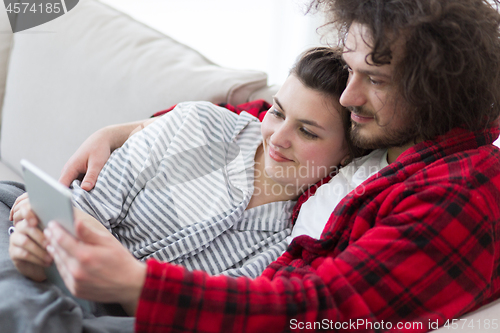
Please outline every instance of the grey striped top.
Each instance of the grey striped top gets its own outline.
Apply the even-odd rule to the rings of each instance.
[[[286,250],[286,238],[290,233],[290,219],[295,201],[274,202],[246,210],[254,189],[253,185],[255,152],[262,141],[259,120],[244,111],[239,115],[207,102],[191,102],[181,104],[127,140],[125,144],[114,152],[101,172],[94,189],[89,192],[81,190],[79,181],[73,182],[73,197],[75,205],[96,218],[126,246],[135,257],[142,260],[151,258],[183,265],[190,269],[201,269],[213,274],[223,273],[234,276],[258,276],[269,263],[273,261]]]

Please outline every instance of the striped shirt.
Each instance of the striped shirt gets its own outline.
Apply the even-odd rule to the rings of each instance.
[[[73,182],[73,198],[75,206],[95,217],[138,259],[145,260],[150,258],[180,264],[190,269],[201,269],[213,274],[223,273],[233,276],[258,276],[273,261],[286,250],[286,238],[290,233],[290,219],[295,201],[273,202],[246,210],[254,189],[254,161],[255,153],[262,140],[259,120],[244,111],[239,115],[207,102],[181,103],[174,109],[131,137],[122,147],[114,152],[102,170],[93,190],[88,192],[81,189],[79,181]]]

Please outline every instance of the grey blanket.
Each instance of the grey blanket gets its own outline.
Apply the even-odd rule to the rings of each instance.
[[[97,305],[98,313],[94,314],[86,313],[69,297],[65,296],[58,288],[48,283],[38,283],[24,277],[17,271],[9,257],[8,250],[9,241],[8,228],[13,225],[9,218],[9,212],[16,198],[24,192],[24,186],[18,183],[10,182],[0,182],[0,327],[2,333],[17,332],[37,332],[44,333],[49,332],[53,333],[62,332],[66,333],[79,332],[97,333],[126,332],[133,332],[134,318],[105,315],[113,312],[113,307],[104,305]]]

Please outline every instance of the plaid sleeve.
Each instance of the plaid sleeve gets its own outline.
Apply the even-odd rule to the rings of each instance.
[[[261,277],[255,279],[212,276],[202,272],[191,272],[179,266],[149,260],[148,273],[136,315],[136,331],[144,332],[284,332],[306,328],[295,323],[321,324],[312,328],[358,332],[383,331],[404,331],[425,332],[442,325],[449,319],[456,318],[500,296],[500,151],[491,145],[476,148],[478,143],[493,141],[464,134],[460,130],[444,141],[443,148],[433,142],[420,144],[419,151],[415,148],[363,184],[363,191],[351,193],[337,206],[319,241],[303,235],[295,238],[285,254],[267,268]],[[490,130],[498,138],[498,129]]]
[[[296,288],[287,281],[271,281],[262,277],[252,280],[245,278],[232,278],[224,276],[212,276],[200,271],[191,272],[180,266],[149,260],[147,276],[136,315],[136,332],[273,332],[286,331],[285,323],[290,299],[286,292]]]
[[[362,214],[356,218],[345,247],[328,249],[329,241],[315,241],[305,236],[292,244],[292,248],[267,269],[263,277],[253,280],[245,278],[213,277],[201,272],[189,272],[181,267],[149,261],[147,278],[137,313],[136,328],[139,332],[285,332],[299,327],[293,323],[321,323],[323,328],[335,329],[335,323],[342,325],[342,331],[399,331],[396,325],[412,325],[405,331],[426,332],[436,320],[441,327],[446,319],[455,318],[481,304],[499,290],[498,267],[499,230],[498,221],[498,204],[488,189],[500,188],[499,179],[477,176],[468,187],[447,182],[447,186],[429,183],[425,178],[413,188],[406,184],[388,191],[384,200],[388,205],[380,205],[374,227]],[[385,329],[374,329],[384,321]],[[483,191],[469,190],[478,185]]]

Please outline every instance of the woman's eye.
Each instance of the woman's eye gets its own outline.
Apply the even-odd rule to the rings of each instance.
[[[275,108],[274,107],[270,109],[269,112],[276,117],[279,118],[283,119],[284,117],[283,113],[282,113]]]
[[[374,85],[381,85],[382,83],[382,81],[378,81],[371,78],[369,78],[370,83]]]
[[[306,129],[305,128],[301,128],[300,130],[301,132],[306,138],[311,139],[316,139],[319,137],[315,134],[310,132]]]

